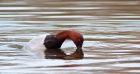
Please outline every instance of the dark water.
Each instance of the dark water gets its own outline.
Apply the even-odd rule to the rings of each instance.
[[[140,74],[140,0],[0,0],[0,74],[78,74],[134,74]],[[25,52],[22,48],[29,40],[38,35],[48,33],[55,33],[61,30],[67,30],[65,29],[71,30],[75,30],[81,32],[84,36],[85,40],[83,50],[85,54],[85,58],[80,60],[63,60],[41,59],[33,59],[29,54]],[[64,48],[73,47],[69,42]]]

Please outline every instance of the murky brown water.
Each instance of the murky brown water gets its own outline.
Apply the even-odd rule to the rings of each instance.
[[[78,74],[135,74],[140,74],[140,1],[138,0],[84,0],[28,0],[0,0],[0,74]],[[51,33],[55,32],[66,29],[75,30],[81,32],[84,36],[85,40],[83,49],[85,54],[85,58],[81,60],[66,60],[38,59],[34,59],[27,53],[21,49],[29,40],[38,35],[46,33]],[[69,44],[64,48],[70,47],[74,47]]]

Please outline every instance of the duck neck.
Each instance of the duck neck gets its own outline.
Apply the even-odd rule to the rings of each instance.
[[[81,47],[80,49],[77,49],[75,53],[83,55],[83,51]]]
[[[61,32],[57,34],[56,37],[58,41],[58,43],[59,49],[63,43],[68,37],[68,33],[62,32]]]
[[[65,40],[68,36],[68,32],[66,31],[62,31],[64,32],[61,32],[56,35],[59,40]]]

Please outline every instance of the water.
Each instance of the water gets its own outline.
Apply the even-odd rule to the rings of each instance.
[[[140,7],[139,9],[140,4],[140,0],[128,0],[130,1],[124,0],[85,0],[87,1],[81,0],[1,0],[0,3],[0,67],[0,74],[77,74],[75,73],[84,74],[140,74]],[[80,32],[83,34],[85,39],[83,49],[85,55],[84,59],[78,60],[68,60],[46,59],[35,59],[28,53],[21,49],[29,40],[38,35],[48,33],[55,33],[62,30],[67,30],[65,29],[71,30],[75,30]],[[69,43],[65,44],[63,48],[69,48],[74,47]]]

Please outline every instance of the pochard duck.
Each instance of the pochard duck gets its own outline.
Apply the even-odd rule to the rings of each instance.
[[[24,49],[29,51],[31,53],[37,57],[49,59],[82,59],[84,55],[82,48],[83,43],[84,39],[82,35],[78,32],[69,30],[66,30],[59,32],[56,34],[46,34],[38,36],[29,41],[29,42],[25,47],[24,45]],[[64,51],[61,50],[61,47],[63,43],[66,39],[68,39],[72,40],[74,44],[75,44],[77,49],[76,50],[75,52],[69,55],[65,54]]]

